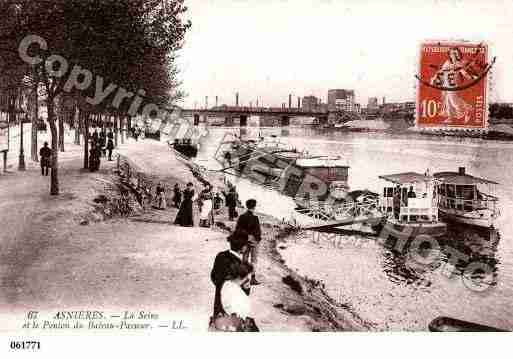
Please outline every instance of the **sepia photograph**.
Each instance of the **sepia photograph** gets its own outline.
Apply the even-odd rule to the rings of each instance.
[[[57,351],[55,339],[71,336],[86,343],[114,336],[121,342],[187,336],[193,348],[224,332],[337,333],[334,340],[347,340],[357,333],[374,333],[364,341],[378,345],[386,333],[421,334],[426,341],[442,332],[477,338],[475,332],[509,332],[513,330],[513,94],[512,2],[497,0],[371,0],[0,0],[0,333],[6,353]],[[202,341],[189,334],[208,334]]]

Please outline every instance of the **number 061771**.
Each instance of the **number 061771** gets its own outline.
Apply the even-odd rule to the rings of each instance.
[[[13,350],[39,350],[41,346],[39,341],[11,341],[10,344],[10,349]]]

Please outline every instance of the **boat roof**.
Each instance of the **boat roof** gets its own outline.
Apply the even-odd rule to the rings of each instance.
[[[322,157],[316,158],[301,158],[296,160],[296,165],[304,168],[309,167],[340,167],[349,168],[346,161],[340,158]]]
[[[426,176],[426,175],[414,172],[405,172],[403,173],[393,174],[389,175],[385,175],[379,176],[379,178],[396,184],[403,184],[421,182],[429,182],[433,180],[433,176]]]
[[[493,181],[478,177],[466,174],[461,174],[458,172],[452,172],[446,171],[448,172],[438,172],[434,174],[434,177],[440,180],[444,183],[459,185],[487,184],[499,184]]]

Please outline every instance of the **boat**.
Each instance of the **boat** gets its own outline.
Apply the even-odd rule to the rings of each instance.
[[[183,139],[175,138],[173,142],[168,142],[169,145],[174,151],[182,156],[184,156],[188,159],[192,159],[196,157],[198,153],[198,145],[193,143],[191,139],[186,139],[188,138]]]
[[[498,198],[490,194],[484,192],[485,188],[489,191],[498,183],[490,180],[473,176],[465,173],[465,167],[460,167],[458,172],[440,172],[433,174],[440,182],[438,186],[439,210],[441,217],[450,221],[458,222],[479,227],[493,227],[495,220],[499,217],[500,213],[498,206]]]
[[[307,156],[296,159],[293,165],[295,171],[289,171],[287,181],[285,187],[285,192],[287,195],[294,196],[298,193],[300,187],[307,176],[312,176],[321,181],[328,186],[326,193],[318,196],[317,200],[321,201],[326,200],[329,195],[336,200],[340,200],[345,199],[349,191],[348,178],[349,167],[344,159],[338,156]],[[299,199],[299,204],[309,200],[309,194],[305,193],[304,199]]]
[[[434,237],[438,237],[444,235],[447,230],[447,225],[439,220],[438,203],[438,195],[436,189],[437,179],[428,173],[422,174],[414,172],[404,172],[395,174],[379,176],[380,179],[386,182],[380,195],[379,204],[379,208],[385,217],[383,227],[390,233],[405,233],[410,236],[427,235]]]
[[[497,328],[475,323],[465,321],[453,318],[440,316],[436,318],[429,323],[428,327],[431,332],[506,332],[507,330]]]

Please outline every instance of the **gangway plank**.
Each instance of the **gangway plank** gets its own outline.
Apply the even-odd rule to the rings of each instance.
[[[371,222],[378,222],[385,218],[384,216],[367,216],[363,217],[356,217],[337,220],[322,221],[315,223],[310,224],[312,225],[304,225],[300,226],[300,230],[318,230],[331,228],[345,226],[362,223]]]

